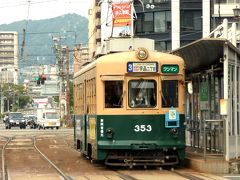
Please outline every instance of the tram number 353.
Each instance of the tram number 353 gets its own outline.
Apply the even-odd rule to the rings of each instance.
[[[134,127],[134,131],[137,132],[147,132],[145,131],[150,132],[152,131],[152,126],[150,125],[135,125]]]

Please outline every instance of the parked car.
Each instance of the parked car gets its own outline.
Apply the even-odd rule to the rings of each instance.
[[[5,114],[4,115],[3,121],[5,124],[5,122],[8,117],[8,113],[7,113]]]
[[[5,125],[6,129],[11,129],[11,127],[20,127],[20,129],[24,128],[25,130],[26,126],[26,119],[22,116],[24,115],[20,112],[10,112],[7,117],[5,121]]]
[[[37,126],[37,117],[34,115],[29,115],[26,117],[27,121],[27,126],[28,124],[30,128],[34,128],[34,130]]]

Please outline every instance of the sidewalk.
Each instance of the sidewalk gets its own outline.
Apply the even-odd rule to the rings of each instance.
[[[204,159],[204,155],[203,150],[194,148],[187,147],[186,150],[186,166],[192,169],[203,172],[218,174],[226,174],[231,172],[232,166],[231,168],[231,163],[224,160],[224,157],[220,154],[216,156],[217,155],[211,155],[211,153],[209,151],[205,158]]]

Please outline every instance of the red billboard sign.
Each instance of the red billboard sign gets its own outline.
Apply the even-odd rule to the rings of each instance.
[[[114,27],[131,26],[132,20],[132,12],[131,3],[123,3],[117,4],[117,3],[112,5],[113,21],[113,27]]]

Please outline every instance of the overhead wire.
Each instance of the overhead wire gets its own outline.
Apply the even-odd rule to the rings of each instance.
[[[112,2],[108,1],[107,4],[108,2],[108,9],[107,16],[103,22],[101,22],[100,26],[102,26],[105,22],[107,26],[108,25],[108,21],[107,23],[109,17],[113,14],[111,10],[111,13],[109,13],[109,7],[110,9],[109,4]],[[93,36],[94,36],[97,31],[95,30],[98,28],[94,27],[92,31],[90,36],[89,36],[87,41],[88,43]],[[78,62],[82,61],[76,57],[74,53],[74,57]],[[118,3],[121,4],[125,1],[123,0],[122,0]],[[102,2],[100,1],[98,5],[99,7],[100,5],[100,3],[104,3],[106,2]]]
[[[21,51],[20,56],[20,60],[23,59],[24,51],[26,40],[26,33],[28,26],[29,19],[30,5],[31,1],[29,0],[28,0],[27,15],[25,28],[23,30],[23,37],[21,50],[20,53]]]
[[[28,5],[28,1],[21,1],[19,2],[18,0],[18,3],[14,3],[10,4],[12,3],[6,4],[4,6],[4,3],[1,3],[0,8],[6,8],[11,7],[24,6]],[[32,1],[31,4],[38,4],[47,3],[55,1],[59,1],[57,0],[47,0],[43,1]]]
[[[8,8],[22,6],[26,6],[28,3],[28,1],[19,1],[16,3],[17,2],[12,3],[10,2],[5,3],[1,2],[0,8]],[[40,1],[32,1],[31,4],[39,4],[48,3],[56,1],[60,1],[58,0],[47,0],[43,1],[44,0]],[[86,0],[85,2],[81,0],[81,3],[84,3],[89,4],[89,0]],[[68,1],[70,2],[64,2],[67,3],[77,3],[79,2],[74,2]]]

